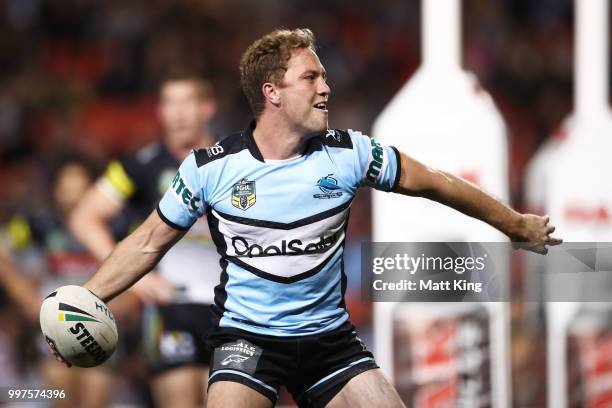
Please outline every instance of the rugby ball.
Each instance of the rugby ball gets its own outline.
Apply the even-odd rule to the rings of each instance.
[[[70,364],[81,367],[91,367],[99,365],[108,359],[115,350],[118,338],[118,333],[114,317],[110,310],[104,302],[84,287],[73,285],[58,288],[43,300],[40,312],[40,325],[45,340],[54,351]]]

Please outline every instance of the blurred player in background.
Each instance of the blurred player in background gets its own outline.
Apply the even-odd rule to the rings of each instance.
[[[16,214],[9,222],[7,229],[11,250],[0,248],[0,283],[8,296],[16,305],[32,326],[38,327],[40,303],[42,297],[59,286],[84,283],[96,269],[100,263],[72,236],[67,227],[67,221],[70,213],[95,179],[96,174],[88,159],[74,155],[68,155],[60,160],[53,173],[52,183],[53,208],[30,214]],[[58,364],[48,357],[43,339],[38,339],[42,357],[39,366],[43,379],[48,387],[65,390],[70,399],[54,401],[54,407],[66,406],[103,407],[108,405],[113,378],[112,370],[108,363],[92,370],[78,368],[73,370]],[[42,270],[34,272],[20,266],[16,259],[21,251],[33,248],[42,259]]]
[[[213,245],[206,222],[202,220],[195,225],[183,241],[165,256],[156,270],[138,283],[132,290],[146,303],[143,331],[145,354],[150,374],[154,400],[159,407],[193,407],[202,404],[205,395],[209,356],[204,343],[210,324],[210,306],[219,277],[218,256]],[[154,207],[176,173],[180,163],[192,149],[214,146],[215,141],[211,128],[211,122],[216,110],[216,104],[210,84],[196,73],[175,68],[160,82],[159,91],[158,112],[163,130],[161,139],[144,147],[131,156],[110,162],[105,173],[83,198],[71,218],[71,230],[98,260],[104,260],[116,245],[108,223],[125,211],[135,217],[138,225]]]
[[[370,353],[354,331],[343,300],[346,284],[342,258],[349,207],[358,187],[366,185],[382,190],[432,199],[493,225],[515,241],[529,242],[530,249],[541,252],[561,241],[550,236],[554,229],[545,217],[518,213],[473,185],[445,172],[433,170],[391,147],[385,147],[359,132],[328,129],[328,101],[331,91],[326,81],[326,72],[316,53],[313,33],[308,29],[277,30],[257,40],[246,50],[240,63],[241,84],[256,118],[248,128],[221,141],[216,149],[195,150],[184,161],[157,208],[137,230],[120,243],[99,270],[85,286],[105,300],[112,299],[146,274],[201,216],[207,213],[215,242],[222,257],[221,283],[215,290],[215,327],[210,337],[213,350],[207,407],[269,407],[275,403],[280,385],[286,386],[301,407],[398,407],[403,405],[395,390],[383,376]]]

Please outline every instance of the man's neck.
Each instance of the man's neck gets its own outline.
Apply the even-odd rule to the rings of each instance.
[[[175,139],[168,135],[165,138],[165,143],[168,150],[173,156],[182,161],[189,154],[192,149],[198,149],[208,147],[214,145],[215,141],[214,137],[210,131],[206,130],[207,131],[202,132],[199,137],[194,138],[192,143],[178,143]]]
[[[277,160],[284,160],[299,156],[303,150],[303,142],[305,134],[303,131],[290,128],[285,121],[281,120],[272,116],[261,115],[257,121],[257,125],[253,132],[253,137],[258,148],[264,159]]]

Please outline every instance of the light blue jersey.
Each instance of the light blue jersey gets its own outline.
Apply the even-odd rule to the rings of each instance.
[[[221,258],[222,273],[220,283],[215,289],[215,309],[220,326],[237,328],[260,334],[279,336],[299,336],[320,333],[336,329],[349,318],[344,301],[346,282],[342,257],[350,206],[359,186],[366,185],[385,191],[394,190],[399,180],[399,154],[395,148],[382,146],[373,139],[355,131],[328,130],[309,137],[303,156],[283,161],[264,161],[252,135],[254,124],[246,130],[228,137],[214,146],[192,152],[184,161],[158,206],[158,213],[163,220],[174,228],[187,229],[200,217],[207,213],[211,233]]]

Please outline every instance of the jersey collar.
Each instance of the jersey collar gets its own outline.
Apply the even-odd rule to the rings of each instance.
[[[244,131],[243,134],[246,146],[253,157],[259,161],[264,162],[265,161],[254,139],[253,135],[253,131],[256,126],[256,121],[252,120],[249,125]]]
[[[253,135],[253,131],[256,127],[256,121],[252,120],[245,130],[242,132],[245,144],[252,156],[256,159],[261,162],[266,162],[257,145],[254,139]],[[306,142],[304,144],[304,150],[301,155],[306,155],[313,147],[320,143],[319,137],[325,132],[315,132],[310,134],[305,138]]]

